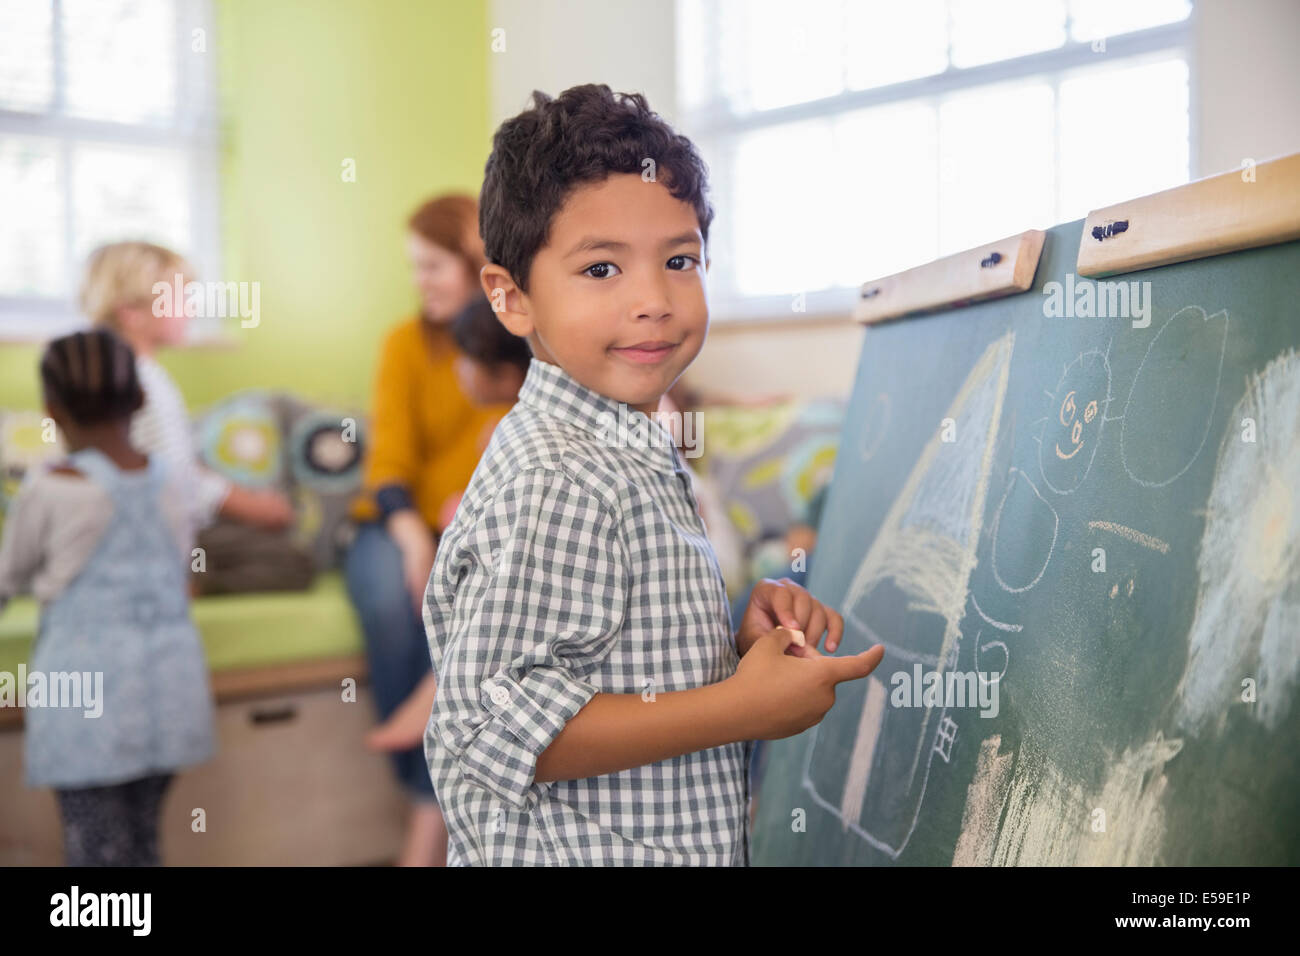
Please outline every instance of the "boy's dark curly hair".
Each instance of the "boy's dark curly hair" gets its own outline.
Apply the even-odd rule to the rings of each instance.
[[[706,197],[708,170],[693,144],[651,110],[642,94],[613,93],[606,84],[586,84],[567,89],[557,99],[535,89],[531,107],[501,124],[494,137],[492,151],[487,162],[479,204],[479,223],[488,261],[506,268],[520,289],[527,293],[530,269],[537,250],[546,243],[553,218],[576,184],[601,182],[612,173],[644,173],[647,158],[654,161],[655,180],[662,182],[674,197],[694,206],[705,244],[714,212]]]

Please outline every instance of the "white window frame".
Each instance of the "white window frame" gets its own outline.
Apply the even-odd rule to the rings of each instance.
[[[1071,22],[1067,8],[1065,44],[1057,48],[967,68],[951,67],[937,74],[870,89],[845,92],[818,100],[744,114],[733,113],[719,94],[695,109],[684,106],[679,93],[677,114],[682,131],[707,148],[711,167],[711,201],[716,211],[734,210],[736,199],[731,190],[735,143],[741,134],[807,120],[826,119],[872,107],[940,99],[951,94],[1021,79],[1044,80],[1052,85],[1059,123],[1059,83],[1070,72],[1099,65],[1091,41],[1069,40]],[[1190,14],[1183,20],[1105,38],[1105,60],[1115,65],[1165,55],[1179,55],[1188,65],[1188,158],[1189,180],[1199,175],[1196,33],[1199,4],[1191,0]],[[792,312],[791,295],[738,295],[731,289],[710,290],[710,320],[726,323],[786,323],[812,317],[847,317],[854,308],[859,286],[811,290],[803,296],[803,312]],[[735,244],[729,231],[733,216],[718,216],[711,227],[710,248],[729,256]],[[703,64],[706,89],[717,93],[721,89],[716,46]],[[718,0],[677,0],[709,5],[713,38],[727,28],[720,21]],[[1055,210],[1052,224],[1060,223],[1060,209]],[[862,283],[881,277],[864,275]]]
[[[68,293],[64,298],[0,295],[0,342],[40,342],[87,327],[87,320],[77,307],[76,292],[85,265],[73,249],[73,215],[70,172],[71,144],[82,142],[179,149],[187,156],[190,188],[190,237],[182,252],[204,276],[219,276],[221,270],[218,99],[215,59],[218,55],[215,16],[211,0],[171,0],[176,8],[177,108],[170,125],[137,124],[78,118],[61,114],[66,82],[60,29],[62,0],[53,0],[53,100],[47,112],[0,110],[0,134],[53,139],[60,144],[61,185],[64,195],[64,271]],[[187,339],[190,343],[225,340],[215,319],[198,316],[189,323]],[[201,56],[188,55],[194,29],[205,30],[206,53]]]

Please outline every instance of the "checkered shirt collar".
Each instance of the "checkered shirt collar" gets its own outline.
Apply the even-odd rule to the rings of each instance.
[[[559,366],[533,357],[518,397],[520,403],[587,432],[600,444],[622,448],[657,471],[672,474],[682,470],[684,466],[669,432],[651,418],[638,426],[638,420],[645,417],[631,407],[582,385]]]

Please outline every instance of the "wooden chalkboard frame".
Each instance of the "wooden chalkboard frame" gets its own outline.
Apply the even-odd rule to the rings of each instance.
[[[1188,184],[1092,211],[1085,220],[1075,272],[1084,277],[1104,277],[1293,240],[1300,238],[1300,152],[1202,179]]]
[[[864,284],[852,317],[862,324],[871,324],[915,314],[958,307],[971,303],[1022,292],[1031,288],[1042,250],[1045,233],[1040,230],[1030,230],[979,246]]]

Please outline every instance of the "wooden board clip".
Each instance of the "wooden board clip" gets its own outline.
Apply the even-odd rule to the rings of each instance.
[[[853,314],[854,320],[869,324],[942,309],[960,307],[971,303],[1026,291],[1031,288],[1046,234],[1040,230],[1028,231],[958,253],[864,284]]]
[[[1087,216],[1082,234],[1076,268],[1078,276],[1101,277],[1161,266],[1300,238],[1300,152],[1223,173],[1164,191],[1095,210]]]

